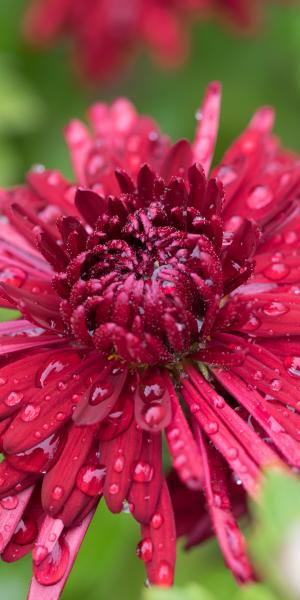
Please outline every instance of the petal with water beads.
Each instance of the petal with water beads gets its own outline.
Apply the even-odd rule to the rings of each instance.
[[[175,389],[169,377],[165,378],[168,387],[170,396],[173,415],[172,419],[166,429],[166,436],[170,453],[172,457],[174,467],[183,483],[190,489],[201,489],[203,478],[203,467],[202,458],[194,439],[188,423],[180,405],[179,399]]]
[[[89,451],[95,439],[96,431],[96,427],[79,427],[71,426],[69,430],[67,439],[62,453],[56,463],[43,479],[42,490],[42,502],[44,509],[52,515],[57,515],[69,496],[75,484],[78,471],[85,461],[89,453]]]
[[[161,493],[157,508],[149,524],[145,524],[141,526],[142,540],[138,548],[138,554],[140,558],[145,560],[146,569],[150,584],[157,585],[161,587],[170,587],[173,583],[175,563],[176,561],[176,532],[173,511],[168,486],[164,480],[161,490]],[[147,550],[146,557],[143,551],[143,546],[147,540]]]
[[[33,487],[31,487],[14,496],[10,496],[4,499],[4,497],[0,503],[0,552],[1,554],[9,542],[13,535],[25,509],[27,504],[29,501],[33,491]]]
[[[107,466],[107,471],[104,486],[104,495],[107,505],[111,512],[116,513],[122,510],[124,501],[127,497],[132,480],[132,475],[134,467],[138,461],[140,456],[142,444],[142,431],[133,421],[128,429],[120,435],[109,441],[102,441],[100,431],[100,460]]]
[[[223,553],[227,565],[240,583],[250,582],[253,578],[252,570],[245,551],[245,540],[234,518],[227,487],[226,476],[226,469],[221,456],[214,447],[209,445],[205,439],[197,423],[196,422],[195,427],[196,439],[201,449],[204,463],[204,487],[211,519]]]
[[[143,432],[142,446],[140,455],[137,461],[132,465],[132,480],[129,492],[128,500],[132,506],[131,511],[135,519],[141,523],[148,523],[156,510],[158,501],[160,496],[163,479],[162,466],[162,440],[161,433],[150,434],[149,432]]]
[[[34,574],[28,596],[28,600],[58,600],[71,570],[82,542],[95,511],[91,511],[85,518],[81,524],[74,528],[68,530],[64,536],[63,545],[53,550],[52,554],[45,558],[40,564],[35,566],[34,570]]]

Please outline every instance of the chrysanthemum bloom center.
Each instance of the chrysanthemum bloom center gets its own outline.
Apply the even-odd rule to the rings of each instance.
[[[221,300],[232,288],[232,275],[228,287],[228,268],[233,272],[234,287],[247,279],[251,271],[243,253],[237,256],[228,264],[228,252],[221,219],[222,188],[215,180],[207,182],[201,169],[195,165],[189,170],[188,183],[179,177],[173,177],[168,184],[158,177],[145,165],[140,171],[136,188],[125,172],[118,172],[117,176],[121,190],[121,196],[104,198],[89,190],[78,190],[76,198],[77,207],[90,225],[88,232],[76,219],[68,218],[61,221],[60,228],[65,248],[62,271],[54,277],[54,286],[62,298],[61,311],[66,326],[78,341],[94,345],[104,355],[120,358],[131,364],[142,365],[177,363],[186,354],[197,349],[206,340],[215,321]]]

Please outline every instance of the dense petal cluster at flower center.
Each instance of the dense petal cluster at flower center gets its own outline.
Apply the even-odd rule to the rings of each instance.
[[[224,237],[221,216],[223,187],[213,179],[207,183],[203,170],[195,165],[189,169],[187,186],[183,178],[173,177],[167,185],[145,165],[138,173],[136,188],[127,174],[121,171],[116,172],[123,195],[106,199],[89,190],[81,189],[76,192],[75,204],[92,229],[88,234],[80,221],[72,217],[62,219],[59,225],[63,243],[58,246],[44,233],[40,234],[39,245],[45,257],[58,272],[53,281],[53,285],[62,299],[60,310],[67,328],[81,342],[94,345],[100,352],[118,357],[130,363],[155,364],[173,363],[205,341],[211,330],[221,301],[228,292],[247,280],[251,272],[252,263],[249,257],[255,250],[255,228],[243,221],[235,236],[230,238],[231,249],[228,253],[228,238]],[[185,145],[183,141],[172,152],[179,153]]]

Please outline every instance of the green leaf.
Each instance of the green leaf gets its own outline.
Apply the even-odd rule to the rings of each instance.
[[[213,596],[206,590],[196,584],[191,584],[184,587],[175,587],[168,589],[164,589],[157,587],[153,587],[148,589],[144,591],[143,596],[143,600],[213,600]]]
[[[234,600],[278,600],[278,596],[273,593],[270,589],[265,586],[257,584],[258,585],[252,585],[246,586],[240,589]]]
[[[252,512],[255,519],[254,533],[250,542],[251,555],[259,574],[268,581],[273,589],[284,595],[284,599],[290,598],[299,599],[300,595],[300,565],[299,561],[300,551],[300,481],[293,477],[274,470],[266,473],[266,481],[262,489],[259,502],[252,505]]]
[[[17,67],[17,63],[14,58],[8,55],[0,56],[0,77],[1,83],[0,106],[0,135],[14,134],[23,134],[32,131],[40,122],[44,111],[42,103],[36,93]]]

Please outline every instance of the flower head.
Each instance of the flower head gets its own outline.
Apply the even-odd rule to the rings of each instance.
[[[73,39],[75,52],[74,62],[90,81],[106,79],[115,74],[134,54],[137,47],[143,45],[150,48],[152,56],[167,66],[179,64],[186,56],[187,44],[186,26],[188,20],[213,16],[224,18],[243,28],[249,29],[257,24],[260,6],[258,0],[126,0],[75,0],[32,0],[25,22],[25,32],[28,39],[36,45],[49,45],[62,36],[67,36]]]
[[[144,561],[150,583],[168,586],[173,582],[176,548],[176,534],[169,487],[177,514],[178,534],[189,533],[189,544],[202,540],[214,529],[228,565],[241,583],[251,579],[252,573],[236,518],[244,510],[246,493],[256,499],[265,467],[286,465],[294,470],[300,468],[299,423],[299,237],[300,167],[298,157],[282,149],[271,133],[273,114],[271,108],[261,108],[210,177],[209,172],[217,132],[220,101],[219,84],[210,84],[201,110],[194,144],[181,140],[172,145],[151,119],[138,116],[133,106],[122,98],[109,107],[100,103],[91,108],[89,115],[94,134],[76,120],[65,129],[76,175],[76,185],[66,181],[58,171],[47,171],[39,165],[31,170],[24,185],[0,194],[4,217],[0,232],[2,305],[17,308],[23,317],[1,325],[0,402],[0,439],[4,460],[0,465],[1,551],[3,560],[14,561],[33,550],[33,577],[29,598],[57,598],[63,588],[84,535],[102,495],[112,513],[128,509],[141,525],[142,537],[137,553]],[[162,436],[164,432],[175,471],[186,493],[172,477],[167,485],[162,466]],[[187,509],[196,497],[201,512]]]

